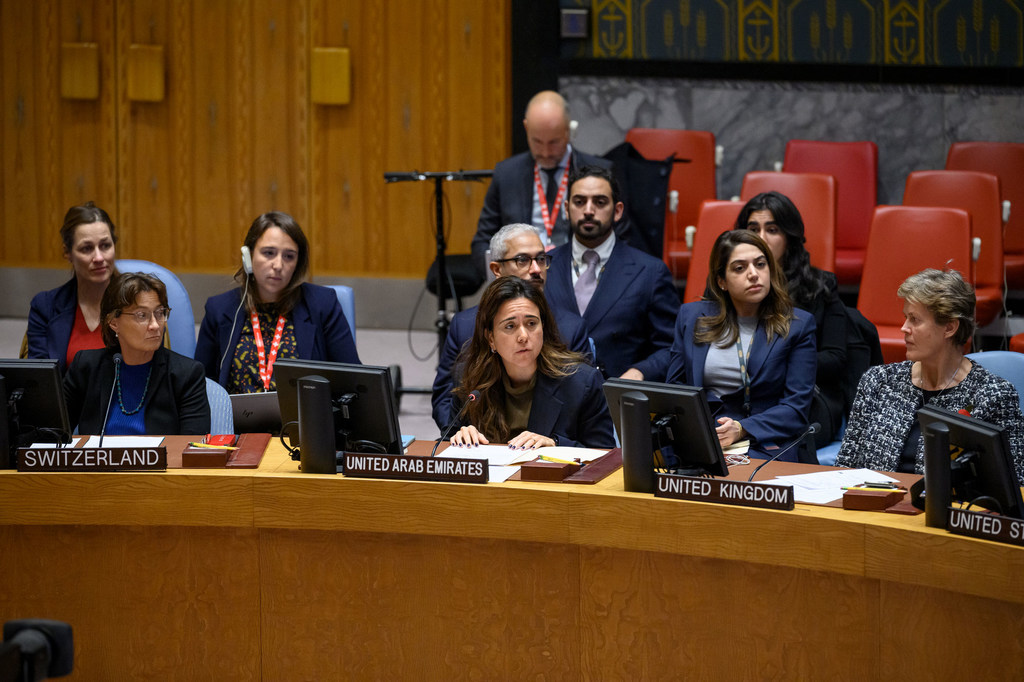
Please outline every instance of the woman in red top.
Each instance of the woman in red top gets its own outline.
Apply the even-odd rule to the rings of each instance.
[[[78,351],[104,347],[100,323],[100,305],[104,292],[115,273],[116,243],[117,239],[115,227],[107,213],[90,201],[83,205],[71,207],[66,213],[60,233],[63,244],[64,257],[73,265],[73,276],[70,281],[58,288],[37,294],[31,302],[27,333],[27,358],[55,358],[64,372]]]

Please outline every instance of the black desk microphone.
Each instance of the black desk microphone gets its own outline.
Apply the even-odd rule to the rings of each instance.
[[[478,390],[474,390],[469,393],[466,401],[461,408],[454,419],[450,422],[441,435],[435,442],[430,457],[434,456],[441,442],[447,438],[455,425],[459,423],[466,410],[469,405],[479,399],[482,396]]]

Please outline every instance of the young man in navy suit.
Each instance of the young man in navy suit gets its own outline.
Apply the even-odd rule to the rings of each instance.
[[[554,249],[545,292],[551,307],[568,309],[581,314],[586,328],[596,347],[596,363],[606,376],[642,380],[663,381],[667,373],[669,348],[673,342],[674,326],[680,303],[669,269],[662,261],[628,245],[614,234],[613,225],[624,211],[616,181],[608,169],[584,166],[570,174],[566,212],[573,236],[569,243]]]
[[[544,290],[550,259],[536,229],[530,225],[519,223],[504,226],[489,242],[492,259],[488,266],[495,277],[514,275],[528,281],[541,291]],[[449,327],[447,339],[439,357],[437,372],[432,391],[432,415],[439,429],[444,430],[455,418],[457,411],[453,406],[454,366],[460,350],[472,337],[477,311],[476,306],[454,314]],[[572,350],[589,355],[589,340],[580,317],[575,311],[549,304],[563,342]]]
[[[491,239],[502,226],[514,223],[527,223],[537,228],[547,250],[567,242],[570,232],[561,208],[566,202],[568,176],[571,170],[583,166],[611,167],[611,162],[574,150],[570,144],[570,122],[567,102],[555,91],[544,91],[535,95],[528,104],[523,123],[527,136],[529,150],[499,162],[494,169],[493,178],[486,194],[471,247],[474,262],[482,273],[486,270],[485,254]]]

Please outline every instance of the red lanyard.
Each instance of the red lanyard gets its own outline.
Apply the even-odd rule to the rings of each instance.
[[[546,195],[540,179],[540,172],[539,165],[535,163],[534,174],[536,192],[540,206],[542,219],[545,229],[550,240],[558,214],[558,210],[561,205],[566,193],[571,155],[567,159],[565,165],[562,178],[559,184],[559,189],[555,199],[554,206],[549,209],[547,205]]]
[[[254,339],[257,346],[260,376],[266,391],[270,390],[273,366],[277,357],[286,321],[285,316],[279,316],[268,361],[261,332],[258,314],[253,310],[251,317]]]

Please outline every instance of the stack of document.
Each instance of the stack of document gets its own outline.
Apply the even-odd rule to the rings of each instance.
[[[548,447],[524,450],[513,449],[506,445],[480,445],[469,447],[449,447],[437,456],[440,457],[488,459],[489,468],[489,482],[505,481],[519,470],[518,465],[541,458],[545,461],[587,463],[607,454],[608,450],[571,447]]]
[[[868,469],[841,469],[814,473],[780,476],[770,481],[772,483],[790,485],[794,487],[794,498],[796,502],[810,504],[826,504],[843,498],[844,488],[856,486],[866,483],[875,483],[898,482],[898,480],[885,474]]]

